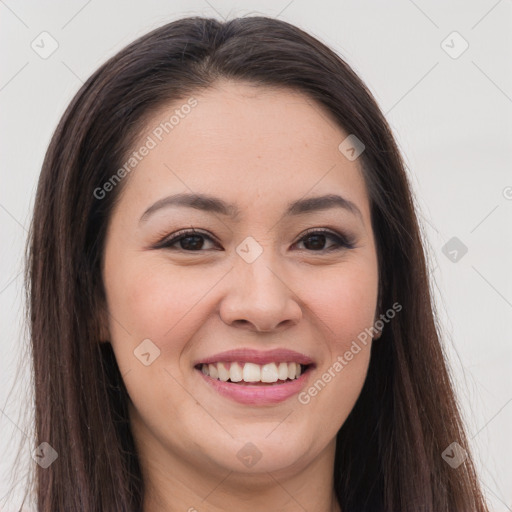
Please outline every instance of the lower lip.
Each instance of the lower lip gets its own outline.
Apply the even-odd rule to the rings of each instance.
[[[313,367],[309,367],[299,378],[280,384],[272,385],[254,385],[246,384],[242,385],[218,380],[205,375],[201,371],[196,369],[201,376],[205,381],[209,385],[220,394],[237,402],[248,405],[264,405],[280,403],[299,393],[304,386]]]

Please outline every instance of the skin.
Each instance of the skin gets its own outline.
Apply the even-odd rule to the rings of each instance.
[[[333,490],[334,439],[358,398],[367,373],[371,341],[307,404],[300,403],[296,396],[274,405],[244,405],[223,397],[208,386],[192,362],[231,348],[271,349],[284,347],[311,356],[316,364],[305,389],[314,383],[376,318],[378,283],[377,255],[371,223],[369,199],[358,161],[349,161],[337,148],[346,135],[319,104],[296,92],[222,80],[207,90],[195,95],[198,105],[124,178],[122,194],[109,222],[103,265],[103,276],[110,315],[106,330],[131,399],[130,418],[147,488],[144,511],[242,511],[277,510],[340,511]],[[143,213],[158,200],[174,193],[206,193],[236,204],[242,213],[238,219],[182,206],[162,207],[141,221]],[[361,216],[345,209],[333,208],[286,218],[284,211],[290,201],[336,193],[356,204]],[[195,240],[197,250],[177,241],[172,248],[153,248],[165,236],[193,227],[209,236]],[[327,236],[317,241],[303,234],[314,227],[352,236],[354,247],[328,251],[337,241]],[[250,235],[264,250],[252,264],[241,258],[235,248]],[[148,367],[133,355],[143,339],[150,339],[161,352]],[[135,149],[143,144],[148,134],[185,101],[164,107],[150,119]],[[246,467],[236,455],[249,441],[258,448],[262,458],[252,467]]]

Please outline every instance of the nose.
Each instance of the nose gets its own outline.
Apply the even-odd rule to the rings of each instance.
[[[261,256],[257,260],[249,264],[242,260],[238,261],[235,268],[230,274],[230,280],[229,289],[220,306],[220,315],[223,321],[228,325],[258,332],[279,332],[296,324],[302,319],[302,310],[299,304],[299,299],[286,280],[283,272],[269,266],[267,261]]]

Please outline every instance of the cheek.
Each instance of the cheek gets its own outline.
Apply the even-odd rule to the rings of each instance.
[[[163,265],[154,262],[134,261],[122,261],[112,269],[108,275],[107,287],[110,310],[113,315],[117,313],[119,322],[125,321],[127,330],[131,332],[134,337],[158,337],[171,328],[178,318],[184,315],[189,302],[196,294],[196,285],[190,287],[190,283],[180,279],[180,273],[176,272],[171,276],[168,269]]]
[[[377,266],[372,259],[366,262],[360,260],[351,262],[331,272],[322,279],[313,278],[306,289],[314,290],[307,295],[313,319],[317,318],[316,327],[324,334],[320,337],[325,345],[324,356],[317,368],[315,377],[298,397],[304,414],[311,418],[324,418],[322,435],[326,439],[332,438],[343,424],[357,401],[366,378],[371,352],[371,337],[367,331],[374,323],[378,289],[378,275]]]
[[[111,333],[118,352],[131,352],[143,340],[149,338],[159,347],[163,356],[170,352],[175,353],[181,351],[186,340],[191,338],[200,325],[200,317],[204,312],[204,308],[207,303],[208,292],[213,289],[219,278],[215,273],[196,270],[189,268],[179,268],[161,260],[152,261],[141,257],[118,261],[115,266],[106,267],[106,280],[107,298],[111,315]]]
[[[201,314],[201,299],[216,282],[214,277],[189,271],[181,272],[167,262],[156,261],[136,257],[116,260],[116,264],[105,267],[107,297],[110,314],[111,343],[130,398],[141,415],[155,427],[169,423],[169,419],[163,416],[163,412],[172,409],[177,419],[187,415],[191,406],[188,393],[176,393],[177,383],[183,380],[180,366],[180,356],[189,340],[201,324],[197,316]],[[143,341],[150,339],[159,349],[158,355],[154,360],[151,344],[149,349],[152,362],[146,367],[134,354]]]
[[[321,280],[316,277],[308,284],[303,283],[311,291],[307,293],[309,308],[314,318],[318,318],[318,326],[324,333],[333,357],[348,350],[353,340],[364,337],[365,329],[369,329],[374,324],[378,290],[378,275],[376,265],[369,265],[353,264],[337,269]]]
[[[326,423],[327,435],[334,435],[344,422],[352,409],[360,393],[366,378],[370,357],[372,340],[370,328],[374,324],[378,285],[377,271],[370,267],[349,269],[347,265],[345,270],[336,273],[322,293],[318,292],[310,301],[314,308],[313,314],[319,318],[325,345],[325,354],[317,370],[316,377],[299,397],[299,401],[313,416],[317,414],[329,419]]]

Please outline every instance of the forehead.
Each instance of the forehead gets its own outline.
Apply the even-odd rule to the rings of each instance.
[[[260,206],[263,199],[269,204],[287,203],[304,196],[331,193],[336,189],[350,200],[357,202],[363,211],[367,206],[366,189],[358,161],[350,161],[339,151],[338,146],[349,134],[336,124],[328,111],[308,96],[292,90],[257,86],[247,83],[220,81],[210,88],[162,107],[147,120],[143,131],[133,151],[145,145],[152,146],[129,176],[126,193],[136,202],[154,201],[175,192],[206,193],[222,197],[227,201],[247,208]]]

